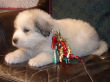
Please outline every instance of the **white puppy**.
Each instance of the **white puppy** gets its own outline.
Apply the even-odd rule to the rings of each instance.
[[[69,45],[72,51],[72,53],[78,56],[84,56],[92,54],[101,55],[108,50],[106,42],[105,42],[102,40],[100,40],[98,35],[94,28],[89,24],[81,20],[71,19],[63,19],[59,20],[53,19],[50,15],[43,11],[39,9],[29,9],[31,10],[26,10],[22,12],[19,13],[14,22],[15,29],[15,33],[14,33],[12,42],[14,46],[16,46],[18,49],[13,52],[7,54],[5,58],[5,61],[10,64],[15,64],[24,62],[29,60],[29,65],[32,66],[40,67],[41,66],[46,65],[53,62],[53,56],[51,46],[51,40],[52,36],[55,32],[56,31],[60,31],[62,37],[69,39],[68,40],[67,44]]]

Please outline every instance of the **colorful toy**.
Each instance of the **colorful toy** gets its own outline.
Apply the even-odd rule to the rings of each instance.
[[[65,39],[62,37],[61,36],[60,32],[55,32],[57,33],[53,35],[52,40],[52,46],[51,46],[53,50],[54,57],[54,61],[53,61],[56,65],[58,62],[62,63],[66,63],[66,64],[70,63],[71,60],[75,59],[79,60],[77,59],[81,59],[77,56],[73,56],[75,55],[71,53],[71,49],[70,48],[67,44],[66,41],[67,43],[67,39]]]

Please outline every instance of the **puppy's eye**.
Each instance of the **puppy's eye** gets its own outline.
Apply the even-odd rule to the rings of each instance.
[[[26,33],[30,31],[30,30],[25,28],[23,31]]]

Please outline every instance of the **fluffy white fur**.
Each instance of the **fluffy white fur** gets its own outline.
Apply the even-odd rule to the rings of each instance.
[[[13,36],[13,39],[17,38],[18,40],[19,41],[15,44],[12,40],[13,45],[19,48],[15,51],[7,54],[5,58],[5,61],[10,64],[23,63],[21,62],[27,61],[29,60],[28,64],[31,66],[39,67],[53,62],[53,56],[51,46],[51,40],[52,36],[56,31],[60,31],[60,32],[62,36],[63,37],[68,39],[68,42],[67,42],[71,49],[74,54],[81,57],[82,56],[84,56],[92,54],[101,55],[108,50],[107,45],[103,40],[100,40],[98,35],[94,28],[89,24],[81,20],[71,19],[63,19],[59,20],[53,19],[50,15],[43,11],[38,9],[32,9],[30,10],[26,10],[18,14],[18,15],[15,20],[14,24],[15,28],[15,32]],[[44,32],[51,32],[49,36],[44,36],[47,34]],[[28,32],[24,32],[24,28],[28,30]]]

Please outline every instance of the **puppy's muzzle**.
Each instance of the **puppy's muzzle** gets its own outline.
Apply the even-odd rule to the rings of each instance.
[[[14,38],[13,41],[14,44],[17,44],[18,40],[17,38]]]

